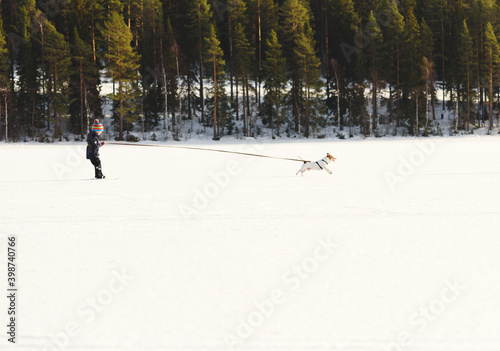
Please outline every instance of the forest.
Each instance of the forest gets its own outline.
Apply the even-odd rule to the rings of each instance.
[[[227,135],[258,137],[264,127],[274,137],[297,135],[304,137],[321,137],[327,127],[334,128],[338,138],[351,137],[355,128],[364,136],[396,135],[402,129],[406,135],[425,136],[439,133],[432,125],[445,110],[453,114],[452,130],[456,133],[472,133],[479,127],[485,127],[489,135],[497,132],[500,92],[498,81],[500,70],[500,5],[494,0],[126,0],[0,0],[0,141],[50,141],[85,137],[94,118],[104,118],[104,100],[109,102],[115,140],[131,140],[133,130],[152,131],[164,130],[178,141],[187,126],[199,125],[215,140]],[[112,82],[112,92],[104,94],[102,90],[104,82]]]

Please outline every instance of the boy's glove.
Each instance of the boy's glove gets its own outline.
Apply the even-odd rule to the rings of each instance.
[[[106,143],[103,142],[101,142],[100,145],[102,146]]]

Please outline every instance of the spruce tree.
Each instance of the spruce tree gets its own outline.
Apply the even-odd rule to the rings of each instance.
[[[78,133],[83,137],[89,129],[91,114],[95,117],[101,117],[102,113],[101,109],[101,105],[97,89],[100,80],[99,75],[99,68],[93,60],[93,51],[91,42],[86,42],[81,38],[77,29],[75,27],[74,34],[74,44],[72,45],[73,65],[72,71],[74,72],[72,79],[73,93],[74,102],[70,106],[71,121],[70,125],[73,132]]]
[[[10,89],[9,74],[10,69],[9,64],[9,54],[4,32],[3,27],[3,22],[0,16],[0,140],[2,140],[3,131],[2,130],[2,123],[1,118],[4,114],[2,107],[3,101],[7,101],[7,97],[9,94]],[[7,112],[7,104],[4,105],[4,111]]]
[[[9,69],[10,71],[9,62],[9,54],[7,44],[3,27],[3,22],[0,16],[0,89],[4,89],[8,88],[9,84]]]
[[[135,100],[141,95],[137,90],[136,81],[138,77],[137,73],[140,57],[132,47],[131,42],[133,38],[132,32],[125,23],[123,17],[116,12],[112,12],[109,18],[101,29],[101,34],[107,47],[105,54],[105,58],[107,75],[118,83],[118,89],[116,93],[110,95],[111,99],[119,102],[118,112],[120,117],[119,140],[123,140],[123,135],[124,117],[132,114],[136,106]]]
[[[459,58],[458,56],[460,71],[460,75],[459,79],[461,83],[465,88],[465,94],[467,107],[466,108],[465,129],[469,132],[470,124],[470,112],[472,92],[472,80],[473,74],[472,70],[474,65],[474,58],[475,58],[473,46],[473,41],[468,28],[466,20],[464,20],[462,25],[462,29],[460,35],[461,47]]]
[[[198,74],[200,88],[201,120],[205,121],[204,84],[204,54],[205,50],[204,48],[207,35],[210,34],[212,13],[207,0],[191,0],[188,29],[190,33],[190,41],[196,44],[191,48],[195,53],[197,64],[199,68],[199,76]]]
[[[227,0],[228,4],[228,15],[227,17],[228,23],[229,55],[228,66],[230,77],[230,98],[233,103],[233,100],[236,111],[237,118],[239,118],[239,96],[234,97],[234,75],[237,75],[238,65],[235,61],[239,60],[239,58],[234,56],[236,55],[235,48],[236,41],[235,34],[236,26],[240,25],[245,28],[247,20],[246,12],[247,8],[245,2],[242,0]],[[238,87],[236,87],[236,91],[238,91]],[[235,85],[238,85],[237,80]]]
[[[248,136],[248,119],[247,112],[247,103],[246,94],[248,83],[248,77],[251,70],[251,64],[250,60],[252,55],[252,52],[249,41],[246,36],[244,28],[242,24],[238,23],[235,28],[233,43],[234,41],[233,50],[234,50],[233,57],[233,66],[235,75],[239,78],[236,80],[242,82],[243,100],[243,132],[244,136]]]
[[[319,78],[320,74],[320,61],[316,54],[311,31],[300,34],[295,43],[294,53],[298,62],[298,68],[297,72],[299,76],[300,81],[303,86],[304,105],[305,123],[305,128],[304,135],[309,138],[310,128],[312,117],[317,117],[315,111],[318,107],[315,103],[319,102],[315,98],[321,85]],[[317,123],[314,123],[314,127],[316,127]]]
[[[372,121],[370,121],[370,127],[369,134],[371,135],[375,128],[375,134],[378,138],[379,134],[379,120],[377,108],[377,94],[380,59],[378,53],[382,40],[382,33],[377,21],[372,11],[370,11],[367,20],[367,34],[371,44],[368,47],[369,51],[370,73],[372,84]],[[371,124],[376,124],[374,129]]]
[[[426,110],[425,116],[426,120],[424,130],[424,134],[426,137],[428,133],[429,113],[429,96],[431,99],[431,105],[434,112],[435,90],[434,84],[436,75],[435,72],[434,64],[432,60],[433,56],[434,42],[432,33],[424,18],[422,19],[420,27],[421,37],[421,43],[423,59],[422,66],[422,77],[425,83],[426,90],[425,91],[425,96],[426,102],[425,106]]]
[[[386,27],[383,28],[384,43],[386,44],[387,59],[388,63],[386,66],[385,75],[389,85],[389,118],[392,123],[393,121],[393,130],[392,134],[396,135],[400,119],[401,83],[400,85],[401,67],[401,60],[403,36],[402,34],[404,29],[404,19],[399,10],[396,3],[389,0],[386,6],[382,5],[388,10],[389,21]],[[394,110],[396,110],[396,118],[394,118]],[[395,90],[393,93],[393,87]]]
[[[51,102],[51,108],[56,125],[54,135],[61,140],[63,132],[62,127],[62,116],[67,113],[70,101],[69,90],[71,59],[69,44],[66,42],[63,34],[58,32],[54,26],[47,20],[44,25],[44,40],[45,42],[43,55],[46,67],[46,71],[49,78],[51,89],[47,92]]]
[[[141,58],[141,65],[139,70],[141,74],[142,92],[141,106],[143,117],[143,127],[148,129],[157,125],[159,116],[162,111],[164,96],[161,91],[165,86],[163,79],[163,70],[166,69],[168,78],[175,77],[175,57],[172,56],[168,61],[162,60],[163,56],[163,44],[171,48],[173,47],[172,29],[168,28],[168,34],[164,26],[164,19],[162,6],[159,0],[143,0],[142,11],[143,24],[139,29],[139,45],[137,50]],[[175,98],[171,98],[169,102],[169,108],[172,113],[172,117],[173,130],[175,125]],[[166,43],[167,34],[171,43]],[[172,87],[171,91],[175,94],[176,88]],[[170,81],[175,86],[175,79]]]
[[[401,73],[402,79],[403,97],[405,105],[405,109],[404,113],[408,120],[412,135],[418,134],[419,114],[418,110],[419,106],[419,97],[421,89],[423,85],[422,64],[423,60],[420,37],[420,27],[412,11],[410,11],[406,19],[403,33],[402,68]],[[411,100],[413,97],[413,103]]]
[[[35,123],[38,115],[39,115],[37,107],[39,100],[38,93],[41,81],[39,74],[39,69],[41,65],[40,59],[42,56],[41,49],[38,43],[38,37],[43,35],[43,24],[41,29],[33,24],[33,19],[37,17],[36,4],[34,0],[26,0],[18,10],[18,26],[16,30],[15,41],[13,45],[13,53],[16,58],[16,63],[18,80],[17,81],[19,89],[16,95],[16,123],[18,127],[24,127],[25,133],[33,138],[35,134]],[[18,130],[11,129],[17,134]],[[50,129],[50,122],[46,125]]]
[[[337,94],[337,111],[338,125],[339,133],[342,126],[342,117],[347,111],[351,112],[350,105],[350,101],[354,91],[354,83],[362,66],[362,48],[356,40],[360,21],[358,13],[355,10],[355,5],[353,0],[327,1],[328,9],[328,53],[330,58],[327,64],[334,76]]]
[[[484,65],[487,76],[488,81],[489,105],[489,120],[488,133],[491,133],[493,129],[493,82],[498,79],[499,75],[500,55],[500,47],[492,25],[489,21],[486,26],[485,37],[484,41],[485,55]]]
[[[295,119],[295,131],[300,134],[301,132],[301,123],[304,122],[301,116],[304,111],[304,106],[302,100],[302,94],[301,85],[304,81],[300,74],[303,64],[300,55],[298,55],[301,51],[296,48],[300,38],[302,38],[309,26],[310,17],[307,9],[302,0],[286,0],[280,9],[282,23],[281,27],[285,54],[288,60],[289,73],[291,78],[292,87],[290,93],[290,101]]]
[[[225,74],[224,70],[225,62],[223,58],[223,52],[220,46],[220,42],[217,36],[214,25],[212,23],[209,27],[209,31],[205,40],[205,46],[206,48],[204,53],[205,63],[211,75],[213,82],[213,139],[217,141],[220,137],[220,122],[218,123],[217,118],[218,114],[222,115],[227,108],[223,104],[224,101],[218,101],[218,97],[224,100],[225,96],[224,85],[224,78]],[[222,102],[220,110],[218,112],[219,103]]]
[[[282,46],[279,42],[275,31],[271,30],[270,34],[265,46],[265,54],[266,58],[263,65],[265,74],[265,87],[268,92],[266,96],[270,102],[271,106],[270,112],[271,116],[271,120],[270,124],[272,129],[276,126],[277,136],[280,136],[280,128],[282,121],[281,107],[283,102],[283,92],[287,80],[286,71],[286,60],[283,55]]]
[[[255,80],[256,102],[259,109],[261,106],[261,86],[263,70],[263,61],[265,57],[264,45],[269,35],[270,31],[274,29],[276,31],[278,28],[278,19],[275,5],[273,0],[247,0],[248,8],[248,13],[247,17],[250,21],[248,31],[249,35],[254,38],[252,42],[254,46],[253,67],[253,79]]]

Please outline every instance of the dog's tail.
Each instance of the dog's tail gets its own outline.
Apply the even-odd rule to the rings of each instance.
[[[303,161],[304,164],[308,162],[310,162],[305,160],[300,156],[297,156]]]

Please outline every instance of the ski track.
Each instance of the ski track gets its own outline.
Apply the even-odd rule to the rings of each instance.
[[[104,173],[114,181],[88,181],[94,172],[91,163],[84,159],[85,144],[0,144],[0,281],[6,282],[6,238],[16,234],[18,245],[19,326],[16,346],[6,341],[7,299],[0,299],[0,349],[21,351],[48,350],[230,350],[224,338],[229,334],[240,339],[234,350],[404,351],[500,351],[500,274],[500,237],[497,229],[500,218],[500,137],[461,137],[354,141],[322,140],[272,141],[256,144],[249,141],[202,142],[185,145],[316,160],[329,152],[338,159],[331,167],[334,173],[308,171],[303,177],[295,175],[302,163],[192,150],[106,145],[100,150]],[[282,293],[284,299],[265,316],[254,304],[269,300],[276,289]],[[320,262],[315,255],[326,240],[334,241],[337,247]],[[261,317],[245,336],[241,325],[261,313]],[[306,277],[293,274],[293,269],[306,265],[310,270]],[[432,311],[424,326],[422,310]],[[401,178],[391,185],[387,174]],[[451,283],[461,287],[456,294],[449,287]]]

